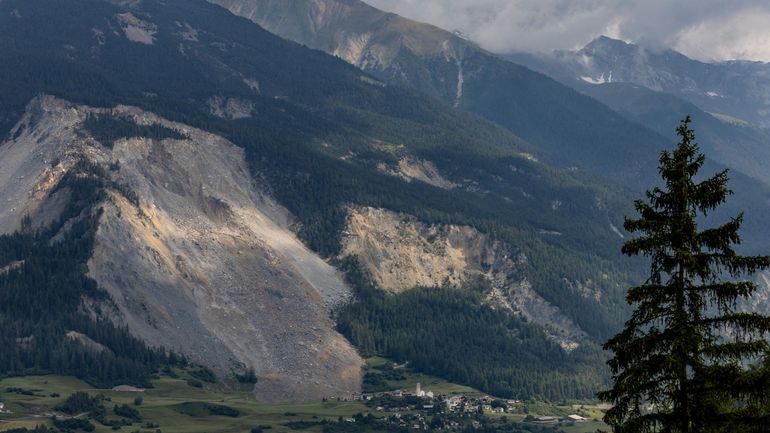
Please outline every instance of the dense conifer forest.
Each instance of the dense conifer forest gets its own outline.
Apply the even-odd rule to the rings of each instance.
[[[0,376],[55,373],[77,376],[96,386],[107,387],[122,384],[149,386],[149,375],[163,363],[171,361],[163,351],[147,348],[144,344],[130,336],[126,329],[117,327],[107,319],[98,318],[100,305],[109,307],[111,302],[108,295],[97,287],[96,283],[87,276],[87,260],[91,256],[99,210],[98,203],[103,200],[105,183],[96,167],[81,163],[61,181],[56,190],[71,195],[68,205],[58,220],[46,228],[38,229],[26,224],[21,232],[0,236],[0,264],[18,264],[0,273],[0,349]],[[71,332],[85,335],[96,344],[84,342]],[[96,311],[84,311],[84,304],[93,305]]]
[[[98,0],[82,0],[59,12],[44,1],[27,2],[7,1],[1,6],[6,16],[0,29],[0,54],[11,61],[0,64],[0,71],[10,85],[0,86],[0,114],[3,130],[8,131],[30,99],[43,92],[90,105],[110,107],[120,103],[135,105],[176,121],[221,134],[245,149],[253,172],[299,220],[299,233],[310,247],[328,257],[339,252],[339,237],[345,222],[345,206],[351,203],[386,208],[414,215],[426,222],[471,225],[520,249],[529,259],[528,275],[536,291],[563,310],[592,335],[604,339],[619,328],[625,309],[620,284],[639,277],[639,267],[633,262],[616,259],[620,239],[608,229],[607,220],[622,221],[624,192],[579,172],[558,171],[520,156],[532,147],[501,128],[473,116],[447,109],[440,103],[403,88],[371,84],[360,71],[343,62],[274,37],[245,20],[236,20],[216,7],[195,1],[175,6],[173,13],[161,3],[147,2],[137,14],[150,14],[155,24],[174,29],[178,19],[212,31],[201,36],[208,44],[187,42],[190,50],[181,56],[173,32],[161,32],[152,47],[108,35],[108,47],[98,57],[69,55],[60,51],[62,33],[66,35],[69,44],[86,53],[94,43],[91,28],[117,12],[115,6]],[[470,179],[474,188],[447,191],[418,182],[409,183],[375,170],[376,161],[398,161],[400,149],[431,161],[450,179]],[[229,121],[210,115],[205,101],[214,94],[242,98],[254,104],[255,117]],[[125,133],[165,137],[168,131],[136,131],[134,127],[96,118],[88,122],[108,143]],[[215,72],[219,61],[229,62],[263,82],[258,96],[238,78]],[[55,20],[63,24],[61,32],[32,31],[28,23],[22,26],[10,16],[15,7],[28,19],[44,22]],[[570,282],[591,280],[604,295],[599,305],[592,299],[574,295]],[[249,44],[236,45],[225,55],[208,45],[224,42],[224,35]],[[544,236],[540,230],[560,232],[559,236]],[[107,134],[105,121],[118,128]],[[554,202],[560,203],[559,213],[551,209]],[[599,199],[600,207],[584,206]],[[354,162],[342,158],[354,153]],[[550,272],[556,262],[560,273]]]
[[[360,271],[353,259],[342,265],[348,270],[349,280],[357,289],[358,302],[347,306],[338,316],[339,330],[367,356],[384,355],[400,362],[408,362],[417,370],[443,377],[455,382],[472,386],[500,397],[519,398],[539,398],[555,401],[578,398],[585,399],[594,398],[598,385],[608,378],[598,376],[604,357],[598,346],[586,341],[583,347],[568,353],[544,335],[542,330],[502,311],[496,310],[482,303],[482,290],[441,288],[416,288],[400,294],[390,295],[372,286]]]
[[[620,241],[607,222],[623,219],[625,191],[579,172],[555,170],[521,155],[532,147],[502,128],[398,86],[382,85],[345,62],[282,40],[201,0],[167,4],[150,0],[131,12],[160,27],[152,46],[134,43],[117,33],[106,33],[100,43],[91,30],[107,22],[119,29],[115,16],[122,11],[116,5],[96,0],[80,0],[62,8],[52,0],[0,2],[0,56],[8,61],[0,62],[0,134],[6,136],[30,99],[43,92],[100,108],[126,103],[220,135],[243,147],[256,180],[296,216],[299,234],[312,249],[329,258],[340,251],[340,238],[349,204],[379,207],[410,214],[425,222],[468,225],[503,241],[529,259],[523,272],[541,296],[561,309],[597,341],[615,333],[627,311],[621,289],[640,276],[638,264],[615,257]],[[9,310],[36,308],[51,317],[51,327],[41,328],[26,319],[16,324],[15,339],[36,329],[40,340],[48,331],[57,336],[67,327],[107,333],[99,342],[112,349],[99,355],[67,354],[67,361],[21,358],[20,348],[2,362],[4,372],[73,371],[87,360],[95,367],[77,370],[94,382],[107,383],[127,373],[103,371],[94,360],[114,356],[116,365],[147,365],[122,381],[139,382],[161,356],[138,345],[123,330],[84,320],[73,297],[60,313],[52,311],[55,304],[37,306],[15,289],[6,292]],[[69,235],[76,243],[47,245],[56,232],[25,233],[4,237],[2,251],[11,261],[28,259],[23,272],[9,273],[2,282],[10,287],[29,287],[34,276],[36,289],[62,295],[53,285],[72,279],[66,290],[95,297],[100,293],[82,272],[92,240],[94,218],[81,218]],[[348,314],[351,337],[366,350],[414,352],[385,343],[388,334],[423,322],[388,324],[388,328],[369,329],[366,316],[379,316],[394,308],[416,309],[428,297],[445,309],[458,308],[448,296],[428,289],[392,299],[373,294]],[[430,160],[450,179],[468,185],[449,191],[418,182],[407,182],[376,170],[377,161],[397,162],[405,153]],[[121,136],[176,137],[172,131],[148,129],[105,118],[91,118],[85,126],[108,146]],[[510,394],[517,385],[534,382],[507,371],[505,378],[486,377],[475,372],[459,373],[454,365],[436,372]],[[211,96],[240,98],[253,104],[253,118],[233,120],[214,117],[206,107]],[[466,318],[478,333],[502,329],[493,321],[504,318],[479,306],[473,295],[451,292],[468,311]],[[573,384],[566,371],[551,379],[558,385],[532,391],[547,396],[589,395],[592,391],[582,382]],[[504,320],[538,355],[549,355],[555,347],[528,325]],[[176,31],[179,20],[204,29],[196,41],[182,40]],[[592,289],[603,294],[599,299],[582,295],[572,282],[590,282]],[[41,277],[36,260],[51,260],[52,278]],[[351,334],[366,329],[379,345]],[[259,92],[244,84],[244,75],[259,82]],[[66,346],[68,351],[77,346],[54,339],[45,344]],[[13,17],[17,8],[24,22]],[[61,23],[55,31],[47,22]],[[494,353],[482,350],[480,358]]]

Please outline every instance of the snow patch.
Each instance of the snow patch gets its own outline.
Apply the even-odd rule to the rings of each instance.
[[[582,80],[591,84],[597,85],[606,83],[605,82],[602,74],[602,76],[598,78],[593,78],[589,76],[582,76],[580,77]]]
[[[612,72],[611,70],[606,78],[604,73],[597,77],[584,76],[579,77],[584,81],[591,84],[598,85],[603,84],[612,83]]]

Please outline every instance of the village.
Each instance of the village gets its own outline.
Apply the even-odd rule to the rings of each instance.
[[[198,422],[227,423],[238,430],[256,421],[260,427],[251,431],[265,431],[271,426],[277,431],[300,430],[316,426],[326,433],[378,432],[403,433],[418,431],[466,432],[472,429],[480,433],[491,432],[583,433],[590,430],[600,415],[593,405],[554,406],[550,403],[496,398],[474,389],[447,383],[434,378],[409,372],[408,378],[386,390],[364,392],[338,398],[325,398],[319,403],[294,406],[289,412],[282,404],[272,408],[259,403],[259,416],[254,418],[248,416],[252,407],[241,395],[231,395],[213,388],[187,390],[190,394],[170,401],[165,397],[167,390],[185,386],[185,377],[165,377],[137,400],[138,387],[117,386],[96,395],[119,409],[126,405],[139,412],[145,424],[168,425],[170,415],[176,423],[188,422],[192,416]],[[7,386],[0,388],[6,391],[0,404],[0,429],[21,425],[34,426],[36,422],[48,423],[55,418],[67,419],[71,416],[60,412],[63,402],[88,385],[71,378],[53,376],[7,379]],[[107,405],[109,419],[98,420],[87,415],[81,419],[103,425],[107,422],[121,422],[119,413],[111,414]],[[191,412],[189,408],[208,407],[203,402],[212,402],[209,406],[230,412],[205,413]],[[159,419],[153,409],[161,400],[167,409]],[[415,381],[417,377],[427,379],[429,388]],[[16,414],[9,416],[11,407]]]
[[[497,416],[505,420],[507,414],[516,414],[521,416],[523,401],[514,399],[499,399],[486,395],[467,395],[463,393],[437,394],[430,390],[423,389],[419,381],[413,390],[397,390],[356,394],[351,398],[355,401],[360,401],[376,411],[387,414],[382,420],[397,426],[423,430],[460,427],[469,424],[477,428],[484,416]],[[528,423],[552,426],[587,422],[589,419],[578,414],[572,414],[565,416],[524,416],[523,421]],[[352,423],[359,422],[361,418],[349,417],[342,420]]]

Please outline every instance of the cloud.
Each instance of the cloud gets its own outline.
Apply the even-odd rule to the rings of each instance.
[[[770,1],[764,0],[504,0],[364,0],[376,7],[450,30],[460,30],[485,48],[497,52],[530,51],[549,51],[555,49],[575,49],[581,47],[599,35],[605,35],[655,47],[674,48],[692,57],[703,60],[745,59],[770,61]]]

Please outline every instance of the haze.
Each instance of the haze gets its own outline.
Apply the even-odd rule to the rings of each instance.
[[[373,6],[450,30],[459,30],[488,50],[500,53],[521,51],[545,52],[557,49],[577,49],[601,34],[654,48],[673,48],[693,58],[705,61],[738,59],[770,61],[770,2],[763,0],[739,0],[726,2],[722,0],[648,0],[644,1],[618,0],[590,0],[578,1],[556,0],[367,0]]]

